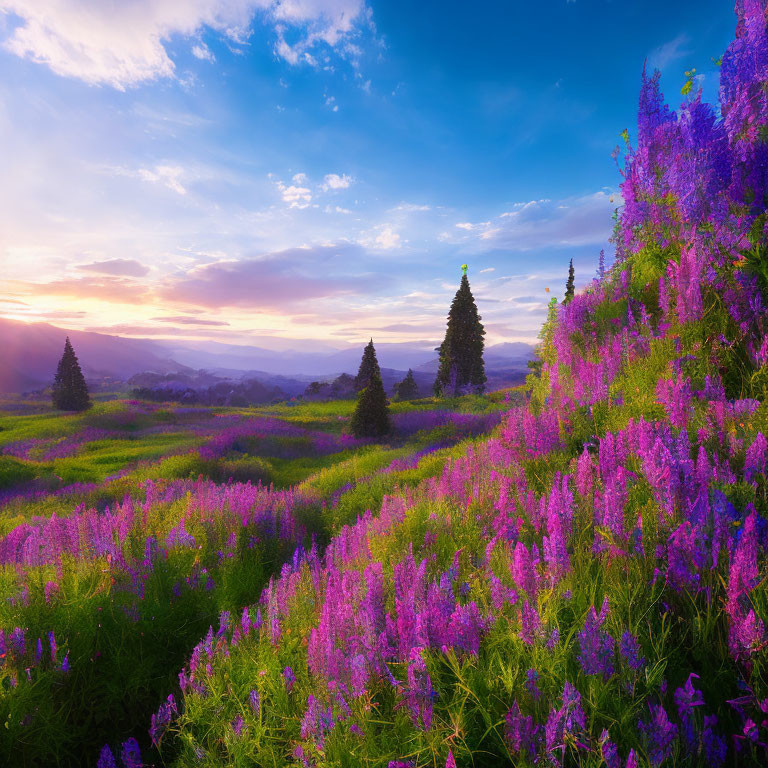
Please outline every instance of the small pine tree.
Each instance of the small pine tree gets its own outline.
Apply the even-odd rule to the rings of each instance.
[[[355,390],[359,392],[368,385],[371,378],[374,373],[381,377],[381,373],[372,339],[364,349],[358,373],[354,382]]]
[[[568,303],[575,295],[575,289],[574,272],[573,261],[571,258],[569,265],[569,270],[564,299],[564,303]]]
[[[417,399],[419,393],[417,384],[414,377],[412,369],[409,368],[407,375],[401,382],[396,385],[396,393],[400,401],[409,400]]]
[[[378,438],[387,434],[391,429],[387,398],[380,375],[374,371],[367,386],[360,391],[351,421],[351,429],[354,436],[359,438],[366,437]]]
[[[466,272],[466,265],[462,265],[463,273],[460,286],[453,300],[448,316],[448,322],[445,338],[439,349],[439,367],[434,387],[435,395],[439,397],[445,394],[454,396],[468,385],[478,392],[483,392],[486,379],[483,357],[485,331],[470,288]]]
[[[76,411],[82,411],[90,408],[91,404],[86,382],[68,336],[65,342],[63,355],[59,362],[52,390],[52,399],[54,407],[59,410]]]

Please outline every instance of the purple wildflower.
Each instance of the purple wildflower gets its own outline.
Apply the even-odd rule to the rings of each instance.
[[[290,666],[286,666],[283,671],[283,676],[287,691],[290,693],[292,690],[296,682],[296,678],[294,672]]]
[[[528,691],[531,695],[534,701],[538,701],[541,696],[541,692],[538,686],[539,675],[536,669],[532,668],[527,671],[526,676],[527,676],[526,687]]]
[[[533,716],[522,716],[518,702],[514,701],[512,707],[508,712],[506,716],[506,726],[505,733],[512,750],[516,754],[526,751],[532,756],[535,750],[535,743],[538,731],[538,727],[534,725]]]
[[[487,624],[481,616],[477,605],[474,601],[465,606],[457,606],[450,618],[448,628],[451,645],[455,648],[477,656],[479,651],[480,638],[485,629]]]
[[[566,736],[578,734],[585,730],[585,715],[581,705],[581,696],[574,686],[567,680],[564,685],[561,708],[558,710],[553,707],[548,718],[545,728],[545,744],[547,752],[552,753],[559,751],[564,754]]]
[[[117,766],[113,753],[108,745],[104,745],[101,750],[97,764],[97,768],[117,768]]]
[[[165,701],[161,704],[156,713],[151,716],[151,723],[149,732],[153,745],[158,746],[169,726],[172,720],[174,715],[178,714],[178,710],[174,695],[170,694]]]
[[[654,766],[658,766],[671,756],[674,744],[677,737],[678,730],[677,726],[671,723],[663,706],[659,705],[650,705],[651,718],[647,723],[641,720],[638,725],[645,738],[647,746],[646,750],[650,764]]]
[[[621,762],[616,745],[610,740],[608,731],[604,729],[601,734],[600,740],[602,756],[607,768],[621,768]]]
[[[580,647],[579,661],[585,674],[602,674],[605,679],[609,678],[614,672],[613,660],[614,656],[614,641],[611,635],[605,632],[601,628],[609,612],[609,603],[606,595],[599,615],[592,606],[586,618],[584,627],[578,635]]]
[[[717,716],[704,716],[704,728],[701,735],[701,740],[706,764],[712,768],[720,768],[725,762],[727,751],[727,745],[725,741],[714,729],[717,723]]]
[[[526,600],[521,610],[521,623],[520,638],[527,644],[532,645],[540,634],[541,628],[541,621],[536,607],[532,605]]]
[[[620,641],[620,653],[626,662],[630,669],[637,671],[641,669],[645,664],[645,658],[640,656],[640,647],[637,637],[627,630],[623,634]]]
[[[121,758],[125,768],[142,768],[143,764],[138,743],[135,738],[131,737],[122,744],[121,753]]]

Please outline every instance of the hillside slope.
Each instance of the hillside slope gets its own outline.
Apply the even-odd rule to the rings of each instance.
[[[3,364],[0,368],[0,392],[22,392],[42,387],[50,384],[62,353],[66,336],[70,337],[86,377],[110,376],[123,381],[136,373],[147,371],[167,373],[189,370],[175,362],[165,355],[162,349],[150,341],[125,338],[81,331],[66,331],[46,323],[26,323],[0,318],[0,344],[3,350]]]

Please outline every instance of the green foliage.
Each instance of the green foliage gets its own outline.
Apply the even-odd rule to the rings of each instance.
[[[564,298],[564,303],[568,303],[575,296],[575,277],[573,264],[573,260],[571,258],[569,265],[569,269]]]
[[[403,401],[416,399],[419,393],[417,384],[414,377],[412,369],[409,368],[406,377],[396,385],[396,395],[399,400]]]
[[[696,69],[692,68],[691,70],[685,72],[686,81],[681,89],[681,95],[686,96],[690,94],[693,88],[694,81],[696,76]]]
[[[52,390],[52,400],[55,408],[66,411],[80,411],[87,410],[91,405],[88,389],[77,358],[68,337],[67,337],[62,357],[59,362]]]
[[[469,388],[479,392],[483,391],[486,380],[483,357],[485,331],[472,294],[466,274],[462,274],[460,286],[450,307],[445,337],[439,349],[439,366],[434,388],[435,396],[454,395],[462,392],[463,388]]]
[[[0,455],[0,489],[8,488],[28,482],[34,478],[37,474],[34,467],[27,462],[22,461],[10,456],[6,456]]]
[[[381,378],[381,373],[372,339],[365,347],[357,375],[354,381],[354,389],[358,392],[368,386],[375,375]]]
[[[374,371],[371,376],[366,387],[359,392],[356,407],[351,419],[350,426],[353,435],[358,438],[381,438],[389,432],[391,428],[389,416],[388,403],[380,375]]]
[[[742,259],[738,265],[746,272],[756,277],[763,293],[763,295],[768,296],[768,253],[765,245],[761,240],[757,240],[753,247],[744,253]]]

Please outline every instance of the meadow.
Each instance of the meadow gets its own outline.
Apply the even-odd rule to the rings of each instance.
[[[7,765],[94,765],[103,742],[120,742],[145,729],[145,722],[172,690],[178,692],[178,674],[195,643],[226,612],[238,615],[297,552],[325,546],[342,521],[354,520],[360,504],[375,510],[386,493],[437,471],[445,458],[499,421],[504,404],[502,393],[452,402],[418,401],[393,405],[394,434],[386,445],[356,440],[343,433],[355,403],[348,401],[290,404],[252,409],[194,408],[126,400],[103,401],[84,414],[63,415],[34,403],[7,400],[0,416],[1,540],[2,593],[8,596],[0,608],[0,715],[5,727],[0,733],[0,756]]]

